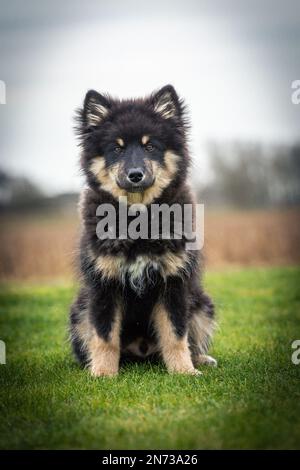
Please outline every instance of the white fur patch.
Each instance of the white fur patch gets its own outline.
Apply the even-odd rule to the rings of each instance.
[[[156,261],[151,260],[148,256],[137,256],[133,263],[127,263],[123,266],[122,275],[124,282],[127,277],[133,290],[140,294],[142,293],[146,285],[154,281],[151,278],[151,270],[158,271],[159,267]]]

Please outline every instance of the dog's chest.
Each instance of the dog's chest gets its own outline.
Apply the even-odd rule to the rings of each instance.
[[[94,258],[94,264],[96,272],[99,273],[104,280],[118,280],[124,287],[128,286],[133,290],[140,295],[142,293],[150,287],[156,285],[161,281],[166,281],[168,276],[181,276],[186,275],[189,271],[190,261],[187,252],[180,252],[176,253],[169,251],[159,254],[141,254],[131,257],[124,255],[111,255],[105,254]]]
[[[160,276],[162,276],[162,270],[163,268],[160,262],[149,257],[145,255],[140,255],[131,260],[127,261],[123,264],[122,269],[121,275],[123,283],[128,283],[131,288],[139,294],[141,294],[147,287],[155,284]]]

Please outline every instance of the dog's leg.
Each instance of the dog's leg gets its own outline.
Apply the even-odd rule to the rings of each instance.
[[[189,343],[192,354],[192,359],[195,367],[202,365],[217,366],[217,361],[212,357],[207,354],[211,341],[211,338],[216,325],[214,319],[214,307],[209,297],[203,293],[199,293],[199,308],[193,312],[189,325]]]
[[[87,365],[87,344],[89,343],[90,335],[90,323],[88,314],[86,292],[87,291],[82,287],[76,299],[73,303],[70,310],[70,339],[72,346],[74,354],[79,363],[84,366]]]
[[[89,365],[92,375],[97,376],[112,376],[117,375],[119,369],[120,351],[121,312],[121,310],[117,302],[112,289],[110,292],[108,288],[102,289],[92,292],[93,297],[90,304],[90,320],[92,324],[92,333],[88,348],[89,352]]]
[[[192,375],[202,374],[194,366],[192,361],[188,343],[188,337],[185,294],[181,281],[178,279],[168,282],[164,298],[160,300],[153,310],[153,322],[158,337],[159,347],[164,362],[169,372],[171,373],[194,374]]]

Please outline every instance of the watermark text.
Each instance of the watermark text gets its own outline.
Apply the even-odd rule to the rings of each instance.
[[[96,228],[97,237],[101,240],[110,239],[114,240],[119,239],[123,240],[128,239],[135,240],[139,239],[148,240],[184,240],[186,249],[189,250],[199,250],[203,248],[204,240],[204,204],[185,204],[181,205],[177,203],[171,205],[165,204],[152,204],[149,206],[139,203],[128,205],[126,196],[119,197],[119,203],[117,208],[111,203],[102,204],[97,207],[96,216],[100,218]]]
[[[291,88],[294,90],[291,95],[291,99],[292,103],[296,105],[300,104],[300,80],[294,80],[291,85]]]
[[[4,81],[2,80],[0,80],[0,104],[6,104],[6,85]]]

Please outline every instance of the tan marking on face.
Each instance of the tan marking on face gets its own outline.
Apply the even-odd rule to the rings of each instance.
[[[128,204],[143,203],[144,193],[130,193],[123,189],[119,187],[117,183],[118,175],[121,163],[116,163],[108,168],[106,168],[105,161],[104,157],[97,157],[93,159],[90,169],[94,175],[95,175],[101,186],[101,188],[110,193],[114,197],[118,199],[122,196],[127,198]]]
[[[164,155],[164,166],[159,165],[155,160],[151,162],[152,167],[155,178],[154,184],[143,193],[143,198],[142,203],[147,205],[160,196],[165,188],[170,184],[174,177],[177,171],[177,163],[179,159],[179,156],[173,152],[168,150]]]
[[[150,138],[148,135],[144,135],[141,140],[143,145],[145,145],[149,142]]]
[[[178,170],[178,166],[177,164],[180,158],[177,154],[169,150],[165,152],[164,157],[165,167],[167,167],[163,169],[162,174],[163,181],[168,181],[168,184],[172,181]]]
[[[165,365],[170,373],[176,373],[191,374],[195,375],[200,373],[193,365],[188,344],[187,334],[182,337],[178,338],[175,333],[166,308],[159,302],[155,307],[153,313],[153,321],[158,337],[160,349]]]
[[[130,193],[118,187],[106,185],[102,185],[103,189],[106,189],[112,193],[114,197],[126,196],[128,204],[141,203],[146,205],[151,204],[152,201],[160,196],[163,191],[171,182],[177,171],[177,163],[179,159],[178,155],[171,151],[166,151],[164,157],[165,166],[160,166],[157,162],[147,159],[145,163],[148,167],[149,171],[152,171],[155,177],[155,181],[153,185],[144,191],[142,192]],[[116,173],[117,175],[117,168]]]
[[[113,165],[108,168],[106,166],[104,157],[98,156],[93,159],[90,167],[90,171],[95,175],[102,189],[112,194],[117,199],[122,196],[126,196],[127,195],[126,191],[120,188],[117,183],[117,177],[118,173],[121,163],[117,163]]]
[[[153,171],[153,161],[151,159],[147,158],[145,158],[144,161],[146,167],[149,172],[152,173]]]
[[[124,141],[122,138],[118,138],[116,141],[119,146],[123,148],[125,146]]]
[[[117,177],[121,163],[117,163],[106,169],[105,160],[103,156],[95,157],[92,162],[90,169],[96,177],[101,185],[101,188],[109,192],[117,199],[122,196],[126,196],[128,204],[141,203],[147,205],[160,196],[163,191],[171,182],[177,171],[177,163],[179,159],[178,155],[171,151],[166,151],[164,157],[165,166],[161,166],[156,162],[148,159],[146,163],[149,167],[150,164],[155,177],[155,181],[154,184],[143,192],[131,193],[119,187],[117,183]]]
[[[150,191],[152,187],[151,187],[146,190],[142,192],[130,193],[129,191],[127,194],[127,201],[129,205],[134,204],[139,204],[139,203],[147,205],[150,201],[151,203],[151,193]],[[145,167],[146,165],[148,171],[151,173],[153,172],[153,167],[152,162],[149,158],[145,159]],[[143,136],[146,137],[148,136]]]
[[[107,342],[103,338],[99,337],[95,329],[93,330],[91,339],[89,345],[89,353],[90,357],[89,364],[90,369],[93,376],[112,376],[117,375],[119,369],[120,351],[121,314],[120,308],[117,308],[115,314],[115,319]]]
[[[105,158],[102,156],[98,156],[93,159],[91,164],[90,166],[90,170],[96,177],[99,183],[103,186],[111,185],[112,183],[111,179],[109,175],[108,170],[106,167]]]

